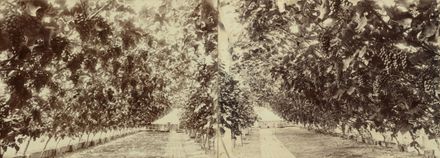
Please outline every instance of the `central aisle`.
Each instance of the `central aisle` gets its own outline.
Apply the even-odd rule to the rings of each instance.
[[[201,149],[200,145],[196,144],[193,139],[190,139],[187,134],[181,133],[177,133],[173,131],[170,133],[169,140],[167,146],[167,152],[165,156],[165,157],[170,158],[208,158],[203,149]]]
[[[295,158],[295,157],[276,137],[273,133],[275,129],[260,129],[260,150],[262,155],[260,156],[263,158]]]

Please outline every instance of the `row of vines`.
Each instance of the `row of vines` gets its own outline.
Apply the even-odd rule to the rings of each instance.
[[[252,125],[256,119],[249,98],[242,89],[243,85],[231,75],[229,71],[224,69],[218,59],[218,9],[208,0],[181,2],[174,0],[165,0],[148,2],[132,0],[100,0],[96,1],[84,0],[0,0],[0,144],[1,148],[0,157],[7,150],[13,148],[18,151],[26,138],[36,139],[45,136],[58,140],[68,137],[80,137],[84,134],[96,133],[115,129],[147,126],[174,107],[181,107],[185,110],[180,121],[184,128],[194,131],[205,140],[203,146],[219,132],[224,132],[225,128],[229,128],[234,137],[241,134],[241,129]]]
[[[243,86],[224,65],[224,62],[219,59],[218,40],[219,17],[219,10],[215,2],[208,0],[202,0],[195,8],[188,19],[189,29],[193,30],[196,34],[187,34],[186,38],[189,43],[194,43],[188,48],[189,52],[194,52],[200,60],[195,63],[195,70],[191,76],[192,82],[189,91],[191,92],[184,108],[184,113],[181,120],[183,126],[187,129],[195,133],[197,139],[201,140],[202,147],[209,150],[211,146],[209,142],[214,142],[214,138],[223,136],[227,128],[231,133],[232,139],[242,134],[242,129],[249,127],[255,122],[256,118],[250,100],[243,90]]]
[[[431,139],[440,137],[439,125],[440,121],[440,22],[440,4],[434,0],[406,0],[386,1],[364,0],[337,0],[331,1],[311,0],[279,1],[257,0],[246,0],[239,3],[240,18],[245,25],[246,32],[235,45],[233,54],[238,62],[236,71],[246,71],[251,84],[257,87],[253,91],[261,101],[270,102],[274,110],[287,120],[330,131],[336,128],[361,130],[366,129],[381,132],[391,132],[393,136],[399,133],[408,133],[412,135],[418,131],[424,131]]]
[[[60,0],[5,0],[0,2],[0,138],[1,156],[9,147],[19,150],[19,146],[25,138],[37,138],[45,135],[55,139],[61,139],[65,137],[75,137],[85,133],[94,133],[114,129],[144,126],[149,124],[169,110],[171,105],[170,95],[177,86],[175,76],[187,67],[188,60],[184,54],[180,53],[176,54],[182,43],[171,40],[159,33],[167,32],[166,28],[170,26],[179,25],[178,17],[179,13],[169,7],[172,1],[164,1],[155,9],[151,9],[146,6],[139,9],[134,8],[125,1],[117,0],[90,1],[84,0],[72,1]],[[186,6],[182,6],[184,12]]]

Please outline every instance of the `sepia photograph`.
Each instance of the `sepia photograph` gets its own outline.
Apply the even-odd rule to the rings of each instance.
[[[440,158],[440,1],[434,0],[0,0],[0,158]]]

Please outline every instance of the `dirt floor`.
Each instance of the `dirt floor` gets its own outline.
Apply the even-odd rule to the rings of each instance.
[[[260,141],[259,133],[259,129],[251,129],[249,135],[243,138],[243,144],[237,144],[233,150],[233,155],[237,158],[261,158]]]
[[[391,148],[386,148],[372,145],[368,145],[350,140],[342,139],[342,138],[319,134],[297,127],[291,127],[287,128],[280,128],[274,130],[275,135],[296,158],[422,158],[422,156],[419,156],[415,153],[400,152],[395,149]]]
[[[101,145],[90,148],[83,151],[76,152],[72,154],[63,156],[69,158],[98,158],[123,157],[127,158],[150,157],[164,157],[166,153],[166,145],[168,141],[168,137],[169,133],[149,132],[142,132],[123,138]]]
[[[289,127],[287,128],[274,128],[266,129],[254,128],[250,130],[250,135],[243,138],[243,144],[237,142],[231,153],[234,158],[279,158],[280,156],[284,158],[290,157],[297,158],[423,158],[414,153],[400,152],[393,148],[387,148],[365,144],[336,137],[315,133],[299,127]],[[143,157],[184,157],[199,158],[214,157],[213,153],[207,154],[191,139],[187,138],[185,134],[179,133],[175,133],[174,137],[168,133],[146,132],[141,132],[136,134],[119,139],[88,149],[63,156],[61,157],[76,158],[95,158],[118,157],[134,158]]]

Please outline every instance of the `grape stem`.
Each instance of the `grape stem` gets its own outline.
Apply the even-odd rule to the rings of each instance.
[[[100,8],[94,13],[92,14],[88,17],[86,18],[88,19],[92,19],[93,18],[98,14],[105,8],[111,5],[114,1],[115,0],[108,2],[108,3]]]

